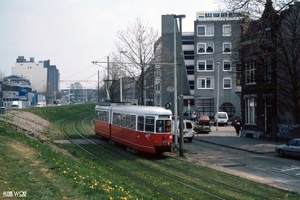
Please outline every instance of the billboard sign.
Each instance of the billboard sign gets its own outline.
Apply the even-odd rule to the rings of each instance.
[[[27,89],[20,89],[19,92],[19,100],[22,101],[28,101],[28,93]]]
[[[223,20],[237,20],[241,19],[245,17],[245,13],[235,12],[205,12],[199,11],[201,12],[197,12],[196,20],[200,21]]]

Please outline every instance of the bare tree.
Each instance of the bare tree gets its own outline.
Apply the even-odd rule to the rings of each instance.
[[[271,104],[278,109],[279,120],[284,121],[287,123],[292,123],[300,124],[300,38],[300,2],[290,4],[288,9],[276,10],[272,7],[272,2],[268,0],[268,4],[259,20],[252,21],[245,28],[243,37],[248,39],[243,41],[242,45],[244,50],[243,58],[245,66],[245,83],[251,83],[253,79],[257,85],[256,89],[260,91],[264,94],[273,94],[272,98],[276,98],[277,105]],[[256,73],[251,73],[255,67]]]
[[[260,18],[260,17],[264,10],[264,4],[265,6],[267,0],[220,0],[222,1],[217,0],[219,6],[220,5],[221,10],[231,11],[248,12],[250,17],[250,18],[255,19]],[[286,0],[284,1],[273,1],[274,5],[274,8],[279,11],[283,10],[293,3],[298,1],[296,0]]]
[[[124,64],[120,67],[122,67],[129,77],[133,78],[136,82],[140,89],[140,94],[141,104],[144,104],[144,94],[145,88],[144,84],[145,78],[145,74],[147,66],[150,63],[154,56],[154,44],[158,38],[158,31],[154,30],[153,28],[149,26],[144,24],[138,17],[134,22],[134,23],[129,25],[126,30],[122,30],[117,33],[117,37],[119,40],[117,44],[117,49],[120,51],[127,51],[123,55],[124,61],[119,62]]]
[[[279,106],[281,113],[287,117],[293,117],[289,119],[295,119],[294,123],[300,124],[300,3],[296,4],[298,5],[291,6],[289,10],[286,10],[281,13],[281,25],[277,35],[277,40],[275,45],[277,46],[277,55],[278,65],[277,69],[278,87],[278,96]],[[286,116],[286,113],[292,113],[291,116]]]

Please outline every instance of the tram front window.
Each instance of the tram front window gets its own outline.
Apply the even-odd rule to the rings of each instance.
[[[165,132],[165,129],[164,120],[157,120],[156,123],[156,132]]]
[[[160,133],[165,132],[170,132],[171,130],[171,120],[157,120],[156,123],[156,132]]]

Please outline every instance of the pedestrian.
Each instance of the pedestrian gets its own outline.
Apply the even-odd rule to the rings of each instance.
[[[235,126],[234,126],[236,133],[237,136],[239,136],[241,128],[241,126],[240,122],[236,120],[235,122]]]

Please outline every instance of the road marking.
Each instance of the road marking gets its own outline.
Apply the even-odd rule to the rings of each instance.
[[[283,172],[296,170],[300,169],[300,166],[287,166],[286,169],[282,169],[281,171]]]

